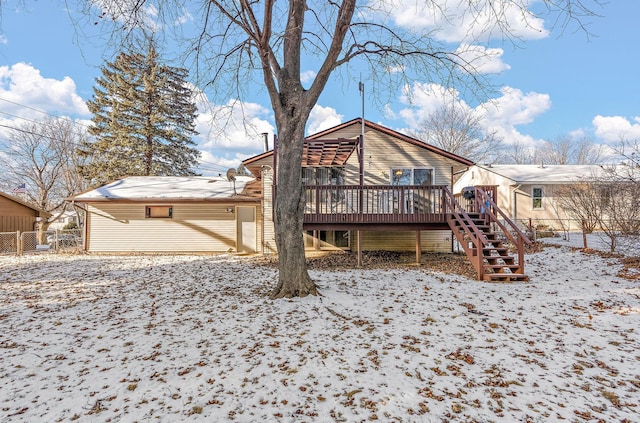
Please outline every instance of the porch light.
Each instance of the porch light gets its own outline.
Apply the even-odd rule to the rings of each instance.
[[[396,175],[394,176],[400,177],[402,176],[404,172],[402,171],[404,170],[398,169],[396,170],[395,170],[394,174]]]

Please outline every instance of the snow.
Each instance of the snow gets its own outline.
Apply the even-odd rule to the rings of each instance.
[[[445,422],[638,421],[640,394],[640,282],[617,277],[621,265],[618,259],[583,253],[565,246],[550,246],[526,256],[530,283],[491,284],[411,265],[391,269],[311,270],[323,296],[271,301],[266,297],[276,280],[276,269],[259,264],[254,258],[229,255],[144,255],[122,256],[38,254],[0,257],[0,422],[132,422],[136,421],[187,422],[211,421],[264,422],[340,421]]]
[[[120,179],[90,191],[74,196],[71,200],[82,202],[100,201],[120,199],[135,200],[145,200],[149,199],[162,200],[230,198],[242,191],[247,183],[254,179],[246,176],[235,176],[235,183],[221,176],[217,177],[173,177],[138,176]]]
[[[483,169],[496,173],[512,180],[516,183],[560,183],[573,182],[596,177],[602,175],[602,166],[598,165],[516,165],[511,164],[507,165],[493,164],[485,166],[477,166]]]

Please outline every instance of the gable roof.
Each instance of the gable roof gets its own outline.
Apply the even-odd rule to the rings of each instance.
[[[12,195],[6,193],[0,192],[0,197],[6,198],[8,200],[14,202],[32,210],[38,213],[42,217],[47,217],[47,218],[51,216],[51,213],[45,211],[28,203],[28,202],[22,200]]]
[[[362,118],[356,118],[323,131],[308,136],[304,139],[305,144],[302,161],[302,166],[338,166],[345,163],[357,146],[359,142],[358,138],[350,139],[330,139],[331,134],[354,125],[362,125]],[[472,161],[401,133],[364,119],[364,123],[367,128],[383,133],[400,140],[420,147],[455,161],[463,165],[470,166],[474,164]],[[244,160],[243,165],[254,173],[255,168],[251,165],[273,154],[274,149]],[[332,161],[328,158],[336,156]],[[366,135],[365,137],[365,150],[366,148]],[[337,154],[333,155],[335,150]]]
[[[160,202],[175,201],[184,202],[201,201],[258,200],[259,198],[250,188],[255,179],[245,176],[236,176],[235,187],[233,182],[221,177],[206,177],[194,176],[190,177],[158,176],[138,176],[123,178],[104,185],[98,188],[70,197],[68,201],[84,203],[103,202],[150,202],[155,201]]]
[[[571,182],[576,182],[591,178],[596,177],[602,174],[602,166],[598,165],[495,165],[479,166],[476,167],[512,180],[517,184],[521,183],[556,184]]]
[[[474,164],[472,161],[429,144],[399,132],[364,119],[365,127],[367,127],[390,136],[420,147],[424,148],[429,151],[436,153],[465,165],[470,166]],[[362,118],[356,118],[347,122],[309,136],[306,138],[311,139],[322,138],[331,133],[354,125],[362,125]],[[366,147],[366,138],[365,140],[365,149]]]

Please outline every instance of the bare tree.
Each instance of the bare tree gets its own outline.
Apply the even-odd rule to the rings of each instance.
[[[565,185],[558,187],[555,191],[556,201],[560,209],[566,213],[580,224],[583,234],[583,238],[584,248],[587,248],[587,241],[586,234],[590,234],[598,228],[602,217],[605,212],[606,201],[605,192],[596,180],[586,180],[579,183]]]
[[[578,139],[566,135],[564,136],[559,136],[553,140],[544,142],[543,145],[535,150],[534,162],[548,164],[562,165],[571,164],[595,164],[599,163],[603,155],[603,146],[596,143],[591,139],[586,137]]]
[[[14,128],[10,135],[9,157],[5,179],[14,186],[25,183],[27,201],[45,211],[55,214],[64,212],[65,198],[86,188],[86,181],[78,174],[77,170],[81,160],[76,153],[77,146],[87,136],[84,128],[65,118],[53,118],[43,121],[30,121],[19,127]],[[44,221],[40,228],[45,231],[49,224]]]
[[[451,103],[442,106],[422,120],[419,124],[419,129],[412,133],[414,137],[444,150],[466,158],[478,163],[493,163],[501,161],[503,152],[502,139],[495,131],[484,131],[482,125],[482,116],[471,109],[462,105]]]
[[[302,189],[301,162],[306,123],[310,113],[335,70],[341,66],[348,74],[350,63],[368,66],[373,91],[379,93],[389,92],[413,80],[438,81],[447,86],[469,82],[466,88],[483,87],[484,81],[473,65],[482,61],[468,60],[473,43],[466,52],[434,37],[432,28],[421,30],[395,25],[390,11],[395,5],[383,0],[364,2],[358,8],[356,0],[323,1],[319,0],[208,0],[202,2],[197,30],[188,36],[183,48],[196,58],[196,75],[220,97],[241,99],[255,92],[247,82],[259,77],[269,97],[274,112],[278,138],[277,159],[278,163],[275,217],[279,278],[271,298],[317,294],[317,288],[307,271],[302,232],[304,198]],[[185,16],[195,19],[191,9],[186,12],[184,2],[175,0],[158,1],[136,0],[127,1],[84,2],[93,14],[91,7],[100,4],[103,8],[97,18],[91,17],[88,23],[101,22],[105,25],[116,25],[112,34],[128,36],[148,21],[145,11],[152,8],[153,14],[168,23],[181,22]],[[522,16],[523,20],[536,19],[527,2],[508,0],[493,2],[471,0],[460,3],[460,14],[468,16],[467,41],[477,41],[498,34],[516,41],[520,35],[510,25],[512,16]],[[544,0],[548,10],[554,11],[561,25],[593,14],[583,0]],[[447,21],[452,17],[446,0],[415,4]],[[314,65],[315,78],[306,87],[302,81],[302,61]],[[601,0],[587,0],[596,4]]]
[[[534,162],[535,149],[526,145],[524,142],[517,141],[505,147],[505,151],[504,156],[506,161],[510,163],[519,164],[533,164]]]

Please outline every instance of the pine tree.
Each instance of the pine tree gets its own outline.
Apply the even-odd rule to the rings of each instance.
[[[193,92],[186,84],[188,70],[160,64],[153,42],[150,42],[147,54],[121,52],[113,62],[106,64],[102,70],[102,77],[97,79],[93,99],[86,102],[93,115],[90,132],[96,139],[81,146],[80,153],[90,157],[89,163],[80,170],[84,177],[96,183],[103,183],[125,176],[187,176],[196,174],[192,169],[197,165],[200,154],[191,137],[197,134],[195,130],[196,107],[193,101]]]

